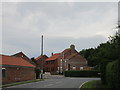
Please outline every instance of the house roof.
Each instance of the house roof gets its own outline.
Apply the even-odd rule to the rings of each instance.
[[[48,61],[54,60],[60,57],[61,53],[55,53],[55,54],[47,59],[45,60]]]
[[[36,61],[42,58],[43,57],[49,58],[45,55],[40,55],[42,56],[39,56],[35,59]]]
[[[24,59],[30,63],[34,65],[36,65],[33,61],[28,58],[23,52],[18,52],[20,53],[17,53],[13,55],[10,55],[16,57],[20,57]]]
[[[65,53],[64,54],[71,50],[70,48],[66,49],[61,53]]]
[[[77,53],[75,53],[67,57],[67,59],[70,59],[76,56],[77,55],[79,54]]]
[[[13,55],[10,56],[22,57],[26,57],[24,58],[27,59],[29,60],[29,58],[22,52],[18,52],[20,53],[17,53]]]
[[[78,53],[75,53],[67,57],[67,59],[71,59],[78,55],[79,57],[79,59],[85,60],[87,60]]]
[[[20,57],[9,56],[5,55],[0,55],[0,57],[2,60],[2,62],[0,62],[1,65],[6,65],[19,66],[30,67],[34,67],[36,66],[28,62],[24,59]]]

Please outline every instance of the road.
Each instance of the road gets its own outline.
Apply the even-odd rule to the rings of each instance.
[[[63,90],[63,89],[67,90],[68,88],[70,90],[71,87],[72,90],[75,89],[73,90],[78,90],[78,89],[82,83],[83,83],[90,80],[99,80],[99,78],[79,78],[65,77],[54,77],[56,78],[46,79],[43,81],[36,82],[24,84],[13,86],[7,88],[4,90],[15,90],[16,87],[16,90],[22,90],[20,89],[24,90],[28,90],[26,89],[31,90],[37,90],[50,89],[48,90],[52,89],[51,90],[55,89],[55,90],[59,89],[60,90],[60,88]]]

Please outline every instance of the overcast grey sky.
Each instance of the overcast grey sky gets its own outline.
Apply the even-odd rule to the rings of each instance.
[[[46,54],[50,56],[52,52],[55,53],[60,52],[67,48],[69,48],[70,44],[75,44],[77,50],[79,51],[83,49],[94,47],[98,46],[101,43],[103,43],[107,41],[109,36],[115,33],[115,27],[117,26],[118,16],[118,3],[116,2],[106,2],[108,3],[102,2],[84,2],[86,3],[80,2],[9,2],[11,3],[5,2],[2,6],[2,16],[3,14],[2,21],[3,25],[2,38],[2,53],[5,54],[10,55],[21,51],[31,58],[32,57],[36,57],[40,55],[40,43],[42,33],[44,36],[44,54]]]

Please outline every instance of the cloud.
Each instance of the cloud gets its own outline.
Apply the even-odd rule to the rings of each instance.
[[[13,3],[3,3],[3,34],[2,32],[3,38],[3,53],[5,54],[9,54],[14,53],[20,51],[27,53],[29,57],[35,56],[35,57],[39,55],[40,53],[40,36],[43,34],[45,36],[44,49],[44,53],[48,55],[52,52],[60,52],[64,49],[69,47],[71,43],[72,44],[75,44],[78,51],[85,48],[94,47],[103,42],[107,41],[107,37],[113,33],[114,33],[114,30],[111,30],[116,26],[117,20],[117,3],[85,3],[81,2],[77,3],[73,2],[58,2],[60,3],[52,2],[23,2],[15,3],[11,2]]]

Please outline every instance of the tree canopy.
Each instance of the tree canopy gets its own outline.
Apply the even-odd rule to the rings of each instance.
[[[120,34],[116,33],[116,35],[112,36],[110,36],[108,41],[106,43],[102,43],[98,46],[96,47],[98,48],[83,49],[83,50],[79,52],[82,56],[86,58],[88,62],[88,66],[92,66],[93,67],[99,64],[99,62],[100,64],[102,60],[112,61],[117,60],[120,56],[119,54],[120,50]]]

